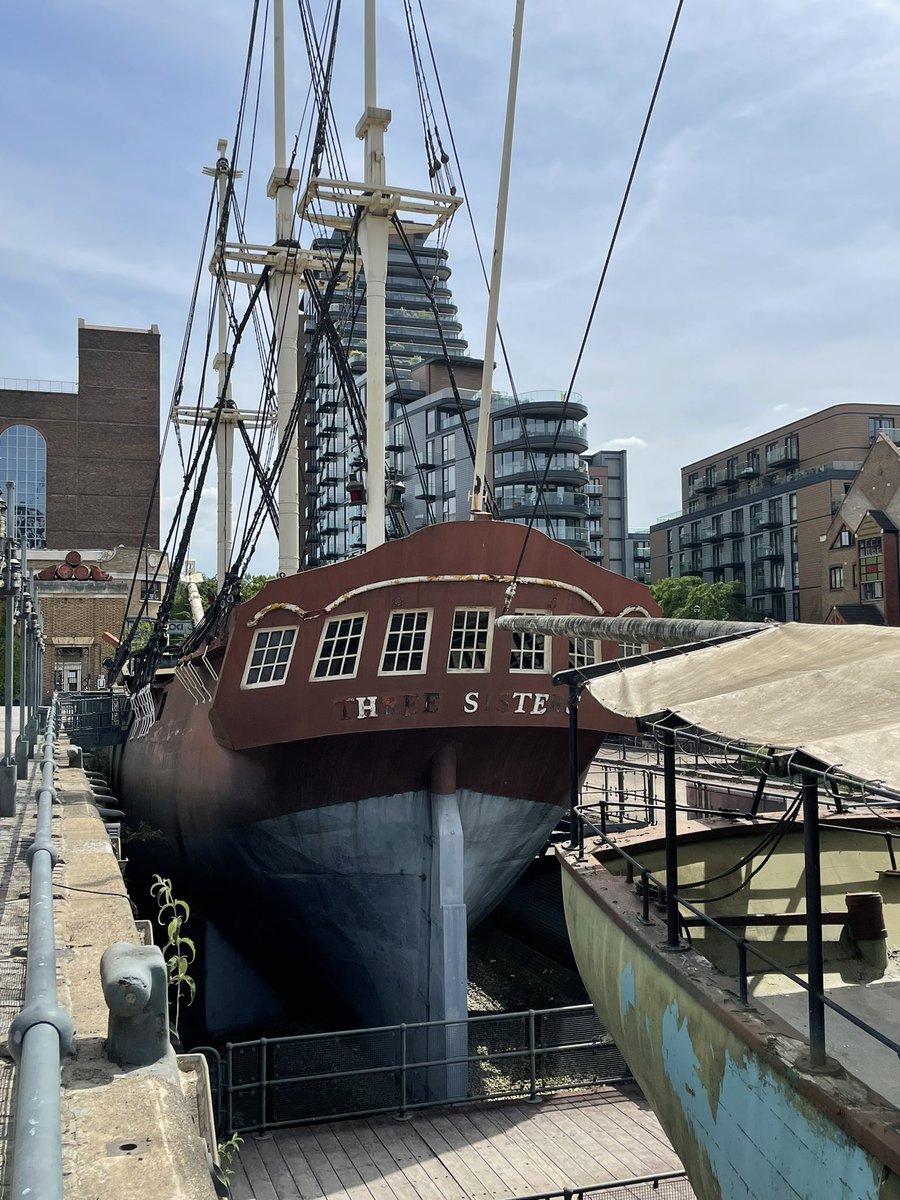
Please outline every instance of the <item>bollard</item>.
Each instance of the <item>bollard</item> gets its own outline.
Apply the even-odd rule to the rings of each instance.
[[[67,752],[68,764],[69,768],[79,769],[83,768],[83,753],[80,746],[69,745]]]
[[[161,951],[157,946],[138,946],[128,943],[116,943],[104,950],[100,965],[101,982],[109,1011],[107,1053],[109,1058],[123,1068],[142,1067],[164,1062],[174,1063],[174,1053],[169,1036],[167,967]]]

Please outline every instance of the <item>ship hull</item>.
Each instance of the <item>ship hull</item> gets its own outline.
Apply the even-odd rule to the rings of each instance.
[[[116,785],[132,826],[142,823],[161,832],[180,858],[183,891],[201,897],[204,914],[277,986],[291,945],[347,1000],[360,1024],[445,1020],[466,1016],[466,931],[502,897],[550,834],[569,796],[567,689],[553,684],[553,673],[570,665],[567,642],[517,637],[496,627],[494,619],[510,605],[512,572],[519,568],[513,610],[646,611],[649,594],[641,585],[604,571],[542,535],[494,521],[437,525],[365,555],[268,583],[256,597],[232,611],[227,630],[194,655],[156,695],[156,719],[121,747]],[[634,726],[586,698],[579,713],[578,767],[585,772],[607,732],[630,732]],[[286,647],[279,673],[263,674],[263,654],[273,645]],[[596,643],[603,657],[616,657],[618,646]]]
[[[606,1025],[682,1161],[698,1200],[770,1200],[774,1197],[845,1197],[857,1200],[894,1200],[900,1193],[900,1141],[896,1133],[896,1108],[831,1063],[824,1073],[809,1068],[807,1043],[771,1015],[777,998],[764,989],[758,1007],[740,1006],[730,960],[723,973],[716,944],[705,947],[716,959],[713,963],[693,950],[672,951],[667,947],[665,917],[653,911],[648,926],[641,923],[641,901],[626,877],[591,860],[583,860],[561,853],[563,902],[573,955],[598,1016]],[[802,864],[802,835],[796,835],[784,858],[795,861],[782,872],[776,854],[773,868],[785,876],[793,874],[795,886],[762,890],[763,902],[781,908],[796,898],[797,860]],[[842,891],[841,877],[856,888],[862,859],[854,845],[834,856],[828,876],[831,893]],[[771,949],[784,955],[794,971],[802,971],[797,958],[805,950],[800,929],[778,930]],[[708,871],[721,865],[721,845],[698,838],[681,856]],[[636,835],[627,848],[655,870],[660,848],[644,855]],[[826,944],[826,960],[846,949],[834,927],[832,943]],[[753,838],[726,842],[737,855]],[[876,839],[868,839],[870,860],[877,857]]]

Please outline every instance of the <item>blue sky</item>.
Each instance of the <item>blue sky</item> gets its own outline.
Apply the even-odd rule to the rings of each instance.
[[[688,0],[618,246],[577,385],[590,407],[591,444],[628,446],[631,526],[642,526],[678,505],[679,465],[804,413],[840,401],[897,402],[900,271],[900,0],[756,0]],[[168,404],[209,193],[200,168],[213,160],[217,138],[233,133],[251,6],[243,0],[157,0],[150,6],[111,0],[47,0],[6,6],[2,39],[3,171],[0,187],[1,376],[74,380],[76,322],[161,328],[164,409]],[[520,390],[567,385],[674,7],[674,0],[634,3],[528,0],[500,320]],[[424,0],[475,219],[485,247],[491,239],[513,0]],[[382,4],[379,102],[395,111],[388,144],[389,177],[413,187],[426,185],[399,0]],[[466,219],[458,217],[449,237],[454,295],[473,355],[482,353],[485,295]],[[360,0],[345,0],[347,41],[337,62],[338,113],[347,160],[358,173],[360,152],[352,131],[362,106],[358,72]],[[295,7],[288,5],[291,93],[288,127],[298,123],[307,81]],[[271,163],[268,90],[265,86],[253,176],[262,194]],[[249,209],[248,236],[268,241],[273,221],[264,196]],[[202,568],[214,569],[208,516],[194,546]],[[168,468],[163,493],[173,495],[177,476]]]

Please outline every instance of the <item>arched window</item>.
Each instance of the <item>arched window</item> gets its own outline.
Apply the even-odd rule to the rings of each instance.
[[[27,425],[15,425],[4,430],[0,437],[0,486],[5,496],[7,480],[15,483],[15,520],[13,525],[12,514],[7,514],[10,531],[19,542],[24,536],[29,548],[46,548],[46,493],[47,459],[45,438],[37,429]]]

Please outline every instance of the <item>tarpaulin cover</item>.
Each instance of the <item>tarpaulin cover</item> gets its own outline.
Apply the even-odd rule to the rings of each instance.
[[[762,628],[758,634],[697,649],[631,667],[591,680],[587,686],[598,701],[614,712],[640,719],[670,712],[710,733],[752,745],[801,750],[819,761],[852,775],[900,789],[900,629],[865,626],[817,626],[791,623]]]

